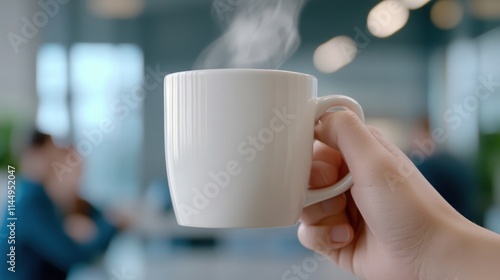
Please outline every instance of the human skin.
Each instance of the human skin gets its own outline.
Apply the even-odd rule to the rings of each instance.
[[[302,213],[298,236],[303,245],[328,257],[332,262],[362,279],[384,280],[397,279],[455,280],[470,279],[500,279],[500,236],[467,220],[452,208],[425,179],[407,157],[376,130],[365,126],[354,113],[346,110],[324,115],[315,129],[315,141],[310,183],[311,188],[319,188],[333,184],[349,170],[353,178],[353,186],[347,193],[308,207]]]

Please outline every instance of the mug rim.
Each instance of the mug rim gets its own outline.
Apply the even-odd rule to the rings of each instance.
[[[223,72],[238,72],[257,73],[255,72],[267,73],[295,75],[314,79],[318,79],[315,76],[307,73],[292,71],[288,70],[272,69],[248,68],[214,68],[212,69],[200,69],[180,71],[171,73],[165,75],[165,79],[170,76],[181,74],[197,73],[206,72],[212,73]]]

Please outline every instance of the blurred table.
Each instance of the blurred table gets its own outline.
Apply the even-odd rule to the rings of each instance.
[[[70,280],[84,280],[88,279],[119,280],[192,279],[216,280],[276,279],[278,280],[319,279],[356,280],[346,272],[301,246],[297,239],[297,227],[264,229],[204,229],[179,227],[172,212],[166,213],[154,211],[143,204],[126,208],[133,209],[136,217],[133,228],[121,234],[114,239],[102,261],[91,266],[82,267],[73,271]],[[215,246],[205,246],[195,247],[175,245],[172,241],[179,238],[194,239],[207,237],[216,239]]]

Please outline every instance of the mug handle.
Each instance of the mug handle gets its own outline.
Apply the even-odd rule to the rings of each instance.
[[[332,95],[328,96],[317,98],[315,117],[315,122],[331,108],[336,107],[344,107],[356,113],[363,123],[365,122],[363,110],[357,101],[349,97],[341,95]],[[352,177],[349,172],[345,177],[333,185],[328,187],[314,190],[308,189],[304,207],[306,207],[324,200],[337,196],[346,191],[352,186]]]

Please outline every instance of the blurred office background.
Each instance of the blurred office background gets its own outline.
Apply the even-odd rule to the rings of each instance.
[[[75,268],[70,279],[288,279],[285,273],[295,265],[304,267],[311,279],[354,279],[327,262],[318,260],[297,242],[296,228],[251,230],[207,230],[183,228],[176,225],[171,209],[166,178],[163,139],[163,75],[192,68],[202,51],[220,36],[227,24],[225,15],[238,8],[242,1],[231,0],[97,0],[75,1],[66,0],[16,1],[2,0],[0,4],[0,163],[3,182],[7,165],[16,165],[15,132],[32,123],[62,143],[73,142],[85,160],[85,172],[81,190],[81,195],[99,207],[115,206],[137,217],[133,227],[116,237],[103,257],[95,263]],[[394,11],[378,1],[308,0],[300,13],[298,31],[301,38],[300,47],[278,68],[308,73],[318,77],[320,95],[339,93],[351,96],[360,102],[370,123],[378,126],[419,165],[432,154],[448,154],[452,160],[433,165],[447,170],[447,164],[459,163],[469,172],[467,189],[455,190],[466,195],[465,216],[500,233],[500,2],[496,0],[396,0],[404,4]],[[2,183],[2,201],[6,192]],[[460,169],[449,168],[452,173]]]

